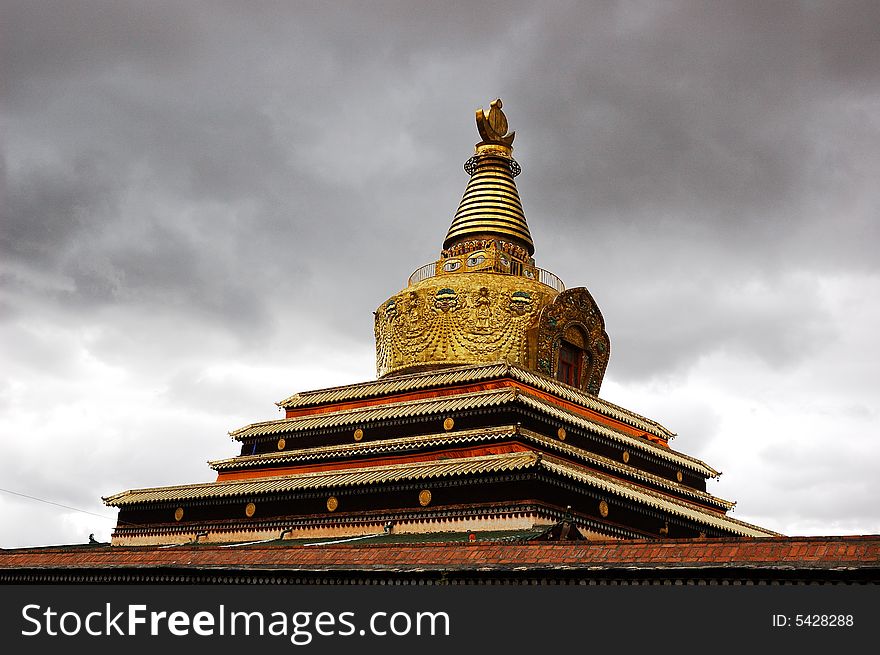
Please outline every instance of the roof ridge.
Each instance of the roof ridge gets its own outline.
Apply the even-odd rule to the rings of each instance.
[[[333,454],[337,452],[344,453],[355,451],[370,451],[388,445],[399,444],[417,444],[423,441],[428,443],[435,439],[439,441],[462,441],[471,440],[484,436],[502,436],[506,434],[514,434],[518,432],[518,427],[514,425],[503,425],[446,432],[435,432],[405,437],[398,437],[359,442],[340,444],[334,444],[251,455],[240,455],[206,462],[212,469],[217,470],[216,465],[237,462],[248,463],[253,461],[290,459],[309,454],[319,455],[323,453]]]
[[[530,383],[529,377],[533,377],[570,395],[575,397],[581,402],[595,406],[589,408],[602,413],[602,410],[613,410],[633,420],[645,423],[663,433],[656,436],[665,436],[669,439],[677,435],[658,422],[611,402],[583,391],[553,378],[540,373],[511,363],[509,368],[520,381]],[[612,416],[611,417],[622,421],[621,417]]]
[[[436,396],[425,398],[394,401],[390,402],[317,414],[313,414],[262,421],[249,424],[229,432],[230,436],[235,437],[247,430],[264,426],[292,424],[320,417],[332,417],[349,416],[374,410],[381,407],[390,408],[401,406],[411,406],[426,405],[456,398],[475,398],[494,395],[513,395],[511,388],[499,388],[464,393],[453,396]]]
[[[606,491],[620,496],[627,497],[627,489],[633,494],[647,496],[643,501],[650,505],[652,500],[673,505],[679,510],[678,515],[710,525],[723,525],[729,523],[746,528],[766,536],[777,536],[778,534],[765,528],[732,518],[721,512],[715,512],[685,500],[644,487],[623,481],[616,480],[606,474],[588,469],[582,469],[551,455],[543,458],[541,466],[546,469],[570,477],[578,476],[588,478],[587,482],[601,482],[610,487]],[[630,495],[628,499],[637,501],[641,500]],[[696,517],[688,513],[696,514]]]
[[[586,461],[592,461],[646,480],[687,495],[693,495],[728,507],[729,511],[736,503],[695,488],[678,484],[663,477],[614,460],[610,458],[558,440],[528,429],[519,429],[520,433],[526,438],[536,440],[546,444],[553,448],[579,457]]]
[[[503,453],[466,457],[443,459],[378,466],[372,466],[324,471],[317,471],[235,480],[209,482],[128,490],[102,498],[105,504],[111,506],[127,497],[139,494],[158,494],[175,491],[220,489],[231,490],[227,495],[234,495],[235,488],[258,487],[266,487],[270,482],[278,485],[295,480],[305,481],[320,478],[329,478],[328,486],[332,486],[332,478],[355,477],[365,473],[374,473],[388,471],[397,471],[408,472],[423,469],[445,469],[467,463],[475,464],[507,461],[509,466],[493,469],[500,470],[522,469],[534,466],[539,460],[536,451],[518,451],[511,453]],[[404,475],[391,478],[387,481],[407,477]],[[430,477],[443,477],[442,473]],[[260,489],[255,489],[251,493],[259,493]],[[448,475],[460,473],[452,471]],[[150,499],[141,502],[150,502],[154,499]],[[420,476],[410,476],[416,479]]]
[[[309,396],[363,387],[389,385],[410,379],[441,374],[452,374],[468,370],[500,368],[506,364],[502,361],[492,363],[470,364],[439,370],[408,373],[345,385],[339,385],[325,388],[294,393],[287,398],[274,404],[284,408],[288,402],[296,398],[305,398]],[[382,395],[381,391],[370,395]]]
[[[687,467],[705,473],[712,477],[717,476],[718,472],[706,463],[698,459],[667,447],[661,447],[647,440],[636,437],[602,424],[589,421],[584,417],[572,411],[525,392],[521,392],[518,398],[536,409],[548,408],[565,414],[579,421],[589,422],[588,430],[592,430],[612,439],[618,440],[665,459],[674,461]]]

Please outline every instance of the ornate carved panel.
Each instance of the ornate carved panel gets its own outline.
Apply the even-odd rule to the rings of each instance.
[[[535,336],[540,312],[557,294],[552,288],[524,277],[479,273],[444,278],[431,278],[415,284],[383,303],[375,313],[375,328],[378,376],[435,366],[486,363],[504,360],[534,369]]]
[[[539,319],[537,343],[537,370],[545,375],[556,376],[558,367],[558,352],[563,339],[583,349],[585,353],[585,360],[581,368],[581,378],[578,387],[589,393],[598,395],[610,353],[610,341],[604,327],[604,320],[593,298],[585,288],[580,287],[567,290],[558,295],[553,302],[542,310]]]

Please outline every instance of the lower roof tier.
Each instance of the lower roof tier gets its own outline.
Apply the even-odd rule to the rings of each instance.
[[[659,475],[651,471],[650,462],[641,461],[638,455],[623,451],[625,458],[607,456],[588,448],[579,435],[557,431],[551,436],[518,424],[463,429],[452,429],[435,432],[383,438],[384,432],[376,430],[359,434],[360,440],[310,447],[298,447],[294,440],[283,440],[283,449],[249,455],[242,455],[208,463],[218,474],[217,481],[296,474],[304,472],[365,466],[391,458],[398,460],[415,457],[423,459],[448,459],[453,453],[465,448],[475,450],[518,444],[521,448],[556,454],[564,458],[615,477],[653,488],[659,491],[723,511],[731,510],[736,504],[706,492],[703,479],[689,473],[678,478],[674,475]]]
[[[775,533],[732,518],[723,513],[628,482],[557,457],[526,449],[504,453],[279,476],[126,491],[104,499],[107,505],[120,507],[119,528],[140,524],[141,529],[151,525],[180,523],[194,514],[195,523],[233,517],[245,527],[249,519],[267,520],[257,507],[271,507],[277,521],[310,514],[323,514],[327,520],[334,511],[345,511],[343,497],[360,498],[354,505],[358,511],[389,509],[389,493],[418,488],[418,503],[436,508],[444,506],[444,489],[457,488],[466,492],[454,495],[455,504],[473,503],[482,498],[492,498],[494,502],[546,497],[551,504],[569,507],[602,523],[667,536],[679,531],[681,536],[694,536],[698,534],[764,536]],[[619,508],[617,521],[611,508]]]

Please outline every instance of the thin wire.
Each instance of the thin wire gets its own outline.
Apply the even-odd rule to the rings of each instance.
[[[3,492],[25,498],[74,511],[79,512],[108,520],[116,521],[116,519],[77,508],[66,505],[43,499],[17,492],[2,488],[0,488],[0,492]]]

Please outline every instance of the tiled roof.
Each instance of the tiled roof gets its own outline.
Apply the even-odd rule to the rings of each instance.
[[[315,546],[288,546],[281,542],[244,546],[193,545],[172,548],[107,546],[85,547],[56,547],[10,550],[0,550],[0,572],[18,569],[103,571],[117,569],[144,569],[156,572],[166,569],[258,572],[348,572],[563,571],[611,571],[696,569],[701,571],[738,569],[799,571],[820,570],[874,570],[880,569],[880,535],[861,536],[740,538],[652,541],[645,540],[506,543],[502,542],[397,544],[363,545],[359,543]]]
[[[381,396],[396,393],[509,377],[579,404],[636,428],[665,439],[673,438],[675,434],[657,422],[595,396],[586,393],[552,378],[506,363],[460,367],[438,371],[410,374],[350,385],[297,393],[278,403],[280,407],[288,409]]]
[[[665,447],[659,447],[648,441],[627,435],[585,418],[573,412],[541,399],[527,394],[522,393],[518,395],[518,400],[527,406],[553,416],[568,424],[577,426],[607,438],[650,453],[665,460],[675,462],[681,466],[707,477],[717,477],[720,473],[700,460],[696,458],[673,451]]]
[[[574,425],[631,448],[637,449],[707,477],[720,475],[717,471],[700,460],[655,444],[647,440],[623,433],[516,389],[503,388],[427,399],[400,401],[375,406],[280,419],[251,424],[230,432],[231,436],[237,440],[314,429],[352,425],[362,425],[377,421],[428,415],[444,414],[462,410],[476,409],[520,402],[533,409],[546,413],[570,425]]]
[[[665,495],[602,473],[531,451],[480,456],[326,471],[312,472],[270,477],[133,490],[120,493],[104,499],[107,505],[119,507],[153,503],[177,502],[281,493],[304,490],[334,488],[385,483],[403,480],[416,480],[527,469],[538,466],[548,471],[603,491],[701,524],[747,536],[762,536],[774,533],[671,496]]]
[[[237,470],[258,467],[276,467],[295,463],[324,460],[343,457],[361,456],[413,450],[427,446],[444,446],[506,439],[518,435],[524,439],[581,460],[649,483],[727,510],[733,509],[735,503],[634,467],[518,426],[513,425],[449,432],[435,433],[406,437],[316,447],[245,456],[240,456],[209,462],[210,467],[219,471]]]
[[[604,466],[620,474],[628,475],[652,484],[699,500],[703,502],[715,505],[725,510],[731,510],[737,503],[710,494],[706,492],[683,485],[623,463],[585,450],[553,438],[542,435],[526,429],[518,428],[518,432],[528,440],[534,441],[547,447],[594,465]]]
[[[515,470],[534,466],[540,457],[530,451],[523,452],[444,460],[305,473],[292,475],[208,483],[139,489],[122,492],[103,499],[106,505],[119,507],[142,504],[282,493],[301,490],[342,487],[385,483],[401,480],[414,480]]]
[[[532,371],[510,365],[509,370],[513,378],[582,405],[586,407],[644,431],[666,439],[672,439],[677,435],[657,422],[624,408],[565,384],[557,380]]]
[[[369,455],[412,450],[426,446],[449,445],[490,440],[513,436],[517,430],[517,425],[492,427],[383,439],[281,451],[251,455],[239,456],[207,462],[212,469],[220,471],[253,467],[276,466],[297,462],[320,460],[344,457]]]
[[[276,404],[286,409],[379,396],[440,386],[446,386],[495,378],[508,367],[504,364],[490,364],[492,365],[458,367],[439,371],[415,373],[359,383],[297,393]]]
[[[512,401],[516,396],[516,389],[499,389],[444,397],[402,401],[361,408],[267,421],[252,424],[230,432],[231,437],[240,440],[249,437],[271,435],[280,433],[349,425],[362,424],[383,420],[452,412],[464,409],[473,409],[500,405]]]
[[[646,505],[695,522],[741,535],[754,537],[775,535],[776,533],[698,506],[679,499],[670,497],[634,484],[591,470],[582,468],[558,459],[545,456],[541,462],[541,468],[599,489],[609,494],[622,497],[642,505]]]

